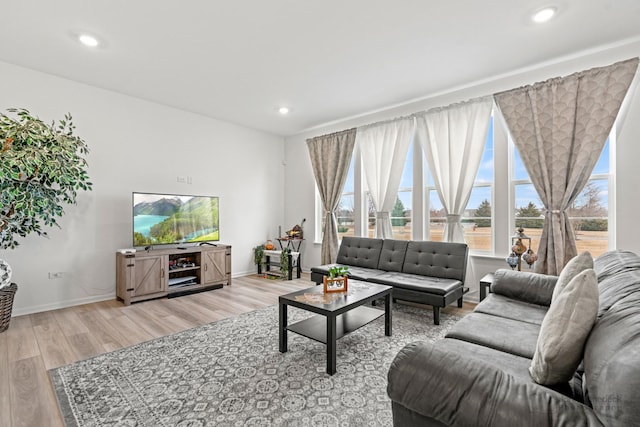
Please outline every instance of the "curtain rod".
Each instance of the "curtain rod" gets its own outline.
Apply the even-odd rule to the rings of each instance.
[[[358,129],[354,127],[354,128],[347,129],[327,134],[321,135],[314,137],[306,139],[307,142],[317,139],[322,138],[330,137],[348,133],[356,130]]]

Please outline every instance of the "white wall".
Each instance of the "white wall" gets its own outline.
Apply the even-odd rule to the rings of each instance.
[[[332,123],[285,139],[287,194],[285,200],[285,223],[296,223],[302,216],[307,218],[305,229],[307,240],[303,248],[303,266],[306,270],[320,263],[320,244],[312,242],[315,228],[315,183],[305,142],[308,138],[380,121],[435,107],[443,106],[545,80],[549,78],[566,75],[591,68],[606,65],[640,55],[640,40],[636,39],[623,44],[576,54],[571,57],[527,69],[454,90],[400,106]],[[640,209],[640,200],[637,196],[638,172],[638,161],[640,157],[640,89],[636,88],[627,96],[626,117],[618,135],[617,153],[616,210],[616,239],[618,248],[631,250],[640,253],[640,226],[637,219]],[[504,259],[507,254],[498,253],[496,257],[472,256],[467,276],[467,284],[477,297],[479,279],[485,274],[506,266]],[[424,78],[428,78],[427,70]]]
[[[90,148],[88,173],[94,185],[93,191],[80,194],[77,205],[67,207],[60,223],[62,228],[49,230],[50,240],[34,235],[22,240],[17,250],[0,250],[0,258],[6,259],[12,267],[15,281],[19,286],[12,314],[18,315],[87,302],[115,298],[115,251],[132,245],[131,192],[136,191],[220,196],[220,242],[232,245],[233,277],[255,271],[252,248],[277,233],[277,225],[283,223],[284,195],[283,138],[269,134],[141,100],[0,62],[0,109],[22,106],[49,123],[70,111],[77,126],[76,133],[86,141]],[[48,272],[65,272],[64,279],[48,280]],[[177,183],[177,175],[192,177],[192,184]]]

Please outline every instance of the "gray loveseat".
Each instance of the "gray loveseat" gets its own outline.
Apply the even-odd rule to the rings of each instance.
[[[380,239],[346,236],[342,240],[335,264],[324,265],[311,268],[311,280],[319,284],[323,284],[323,277],[327,275],[330,267],[337,265],[349,266],[349,278],[380,284],[393,286],[392,296],[394,300],[402,300],[431,305],[434,312],[434,324],[439,325],[439,309],[457,301],[460,308],[462,306],[464,293],[469,290],[464,286],[468,254],[467,244],[426,241],[408,241],[388,239]]]
[[[388,374],[388,393],[392,401],[394,425],[400,426],[640,426],[640,257],[632,252],[611,251],[595,259],[595,268],[598,278],[599,307],[597,320],[586,342],[583,360],[570,382],[552,387],[541,386],[531,379],[528,371],[535,349],[540,325],[550,303],[556,277],[503,270],[496,272],[490,295],[452,328],[445,338],[435,343],[414,342],[402,349],[393,361]]]

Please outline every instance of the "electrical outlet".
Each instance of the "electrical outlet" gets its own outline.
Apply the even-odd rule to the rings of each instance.
[[[48,277],[49,275],[49,279],[60,279],[64,277],[64,272],[49,272]]]

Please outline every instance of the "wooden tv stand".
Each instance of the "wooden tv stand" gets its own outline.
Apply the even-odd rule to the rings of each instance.
[[[207,290],[220,288],[226,285],[231,285],[231,246],[222,244],[194,246],[181,249],[174,248],[168,249],[153,249],[149,251],[140,250],[133,253],[126,253],[116,252],[116,296],[127,305],[139,301],[162,297],[170,297]]]

